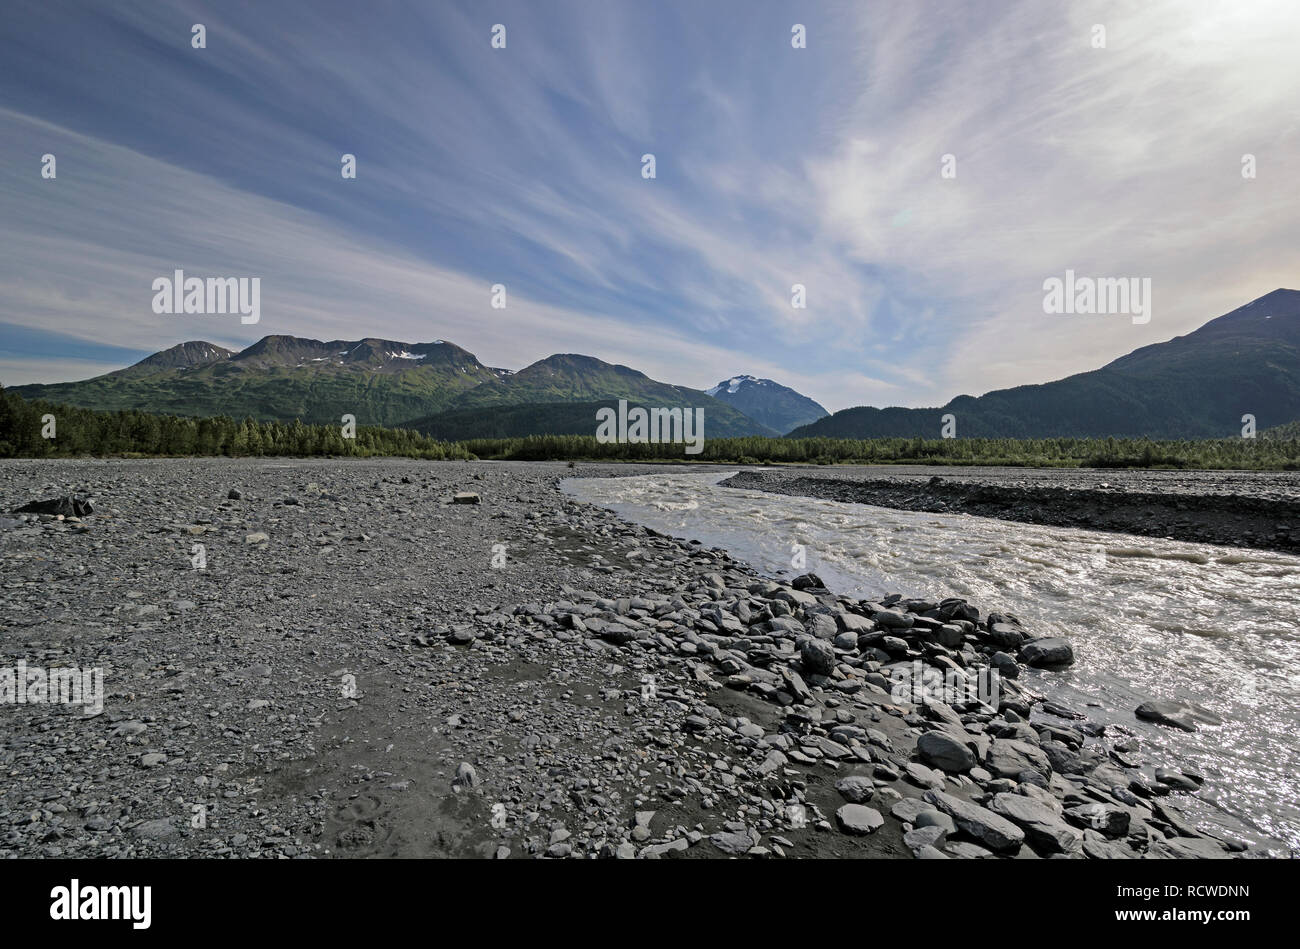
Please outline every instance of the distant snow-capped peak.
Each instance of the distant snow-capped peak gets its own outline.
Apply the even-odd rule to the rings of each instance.
[[[739,375],[723,381],[710,389],[706,390],[706,395],[715,396],[725,389],[730,394],[735,394],[744,383],[765,384],[771,380],[759,379],[750,375]]]

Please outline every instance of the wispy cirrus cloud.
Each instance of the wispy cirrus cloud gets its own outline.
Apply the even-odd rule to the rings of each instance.
[[[856,404],[940,404],[953,395],[1062,376],[1181,332],[1293,279],[1290,260],[1300,229],[1291,194],[1300,163],[1293,59],[1300,14],[1291,3],[1152,3],[828,4],[743,3],[422,5],[175,3],[162,10],[59,2],[16,5],[0,35],[0,243],[0,323],[64,333],[45,355],[0,348],[9,367],[68,364],[67,338],[148,351],[191,337],[237,348],[264,334],[454,340],[490,364],[516,368],[554,351],[581,351],[701,389],[739,371],[771,376],[835,408]],[[1041,313],[1042,279],[1066,270],[1153,277],[1156,311],[1150,325],[1064,319]],[[153,315],[149,282],[173,269],[263,276],[262,324]],[[40,179],[39,155],[58,154],[59,179]],[[341,153],[358,156],[358,180],[339,178]],[[809,49],[790,48],[790,23],[808,26]],[[1258,155],[1259,179],[1240,178],[1241,153]],[[488,287],[507,284],[509,308],[490,309]],[[808,286],[808,310],[790,309],[790,284]],[[190,49],[189,26],[207,25],[208,49]],[[507,25],[508,49],[490,49],[490,27]],[[642,153],[657,155],[658,178],[640,178]],[[957,156],[957,179],[939,178],[944,153]],[[1107,48],[1090,47],[1092,24],[1106,26]]]

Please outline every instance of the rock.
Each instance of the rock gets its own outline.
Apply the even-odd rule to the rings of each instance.
[[[1168,768],[1161,767],[1155,769],[1155,776],[1158,783],[1178,790],[1193,792],[1198,791],[1204,780],[1199,780],[1180,771]]]
[[[168,760],[165,754],[155,752],[142,755],[139,761],[140,765],[145,768],[152,768],[157,767],[163,764]]]
[[[1014,649],[1020,647],[1026,638],[1024,631],[1015,625],[1001,622],[995,622],[990,624],[987,635],[989,640],[998,647],[1005,649]]]
[[[779,750],[773,748],[766,756],[758,769],[760,774],[766,775],[777,771],[784,767],[788,761],[787,756]]]
[[[451,503],[458,504],[481,504],[481,497],[476,493],[472,492],[463,491],[454,493]]]
[[[922,734],[917,741],[917,749],[923,761],[927,764],[950,773],[964,773],[976,764],[975,756],[970,748],[946,732],[938,731],[930,731]]]
[[[1028,770],[1035,771],[1044,776],[1051,774],[1050,762],[1046,754],[1036,746],[1021,740],[996,738],[991,742],[985,766],[996,777],[1017,779],[1021,772]]]
[[[923,796],[926,801],[936,806],[951,817],[958,829],[992,851],[1000,853],[1015,853],[1026,839],[1024,831],[1006,818],[988,809],[955,797],[944,792],[929,790]]]
[[[461,762],[458,767],[453,782],[453,788],[476,788],[481,784],[481,780],[477,774],[476,769],[470,764],[466,762]]]
[[[1192,838],[1176,837],[1153,842],[1150,851],[1153,856],[1175,859],[1226,859],[1231,856],[1218,841],[1203,837]]]
[[[689,846],[688,841],[684,838],[677,838],[669,842],[647,846],[640,851],[639,856],[643,859],[657,859],[668,853],[687,850]]]
[[[447,634],[447,641],[454,644],[462,645],[466,645],[472,642],[477,636],[473,627],[466,625],[458,625],[451,628]]]
[[[947,833],[953,833],[956,829],[955,823],[949,815],[937,810],[925,810],[916,814],[912,822],[916,828],[935,826],[942,829]]]
[[[245,544],[250,545],[264,544],[269,542],[269,535],[264,532],[255,532],[245,536]]]
[[[932,825],[927,827],[916,828],[904,834],[904,844],[915,853],[927,847],[936,848],[944,843],[948,832],[942,827]]]
[[[914,823],[919,815],[930,809],[927,804],[915,798],[902,798],[891,807],[890,812],[893,817],[903,823]]]
[[[834,641],[838,634],[838,627],[833,617],[826,614],[814,614],[807,622],[808,632],[816,638],[830,641]],[[850,636],[852,646],[856,646],[856,636]]]
[[[689,715],[682,719],[682,724],[685,729],[694,732],[705,732],[712,726],[712,722],[707,718],[702,715]]]
[[[1093,829],[1111,838],[1124,837],[1128,832],[1131,818],[1129,812],[1118,806],[1105,804],[1101,802],[1094,802],[1067,808],[1064,812],[1064,816],[1077,826]]]
[[[740,856],[749,852],[757,843],[748,832],[721,832],[712,835],[709,839],[714,846],[725,853],[735,856]]]
[[[953,624],[943,624],[936,632],[936,636],[940,644],[945,647],[951,649],[959,649],[962,645],[965,638],[965,634],[961,627]]]
[[[988,859],[996,856],[993,852],[985,848],[966,841],[956,841],[948,843],[945,849],[954,856],[961,859]]]
[[[810,572],[799,576],[793,579],[790,585],[797,590],[803,590],[811,588],[821,589],[825,589],[825,583],[815,574]]]
[[[930,768],[917,762],[906,762],[903,766],[903,772],[907,778],[920,787],[925,788],[943,789],[945,785],[945,777],[943,772]]]
[[[883,636],[879,643],[879,647],[892,656],[901,656],[907,654],[910,648],[908,642],[900,637],[892,636]]]
[[[1082,774],[1088,771],[1093,763],[1090,754],[1086,757],[1075,752],[1068,746],[1062,742],[1053,740],[1042,741],[1040,748],[1048,758],[1051,769],[1060,774]]]
[[[1074,653],[1070,641],[1060,637],[1046,637],[1028,642],[1020,649],[1019,658],[1022,663],[1034,668],[1059,668],[1071,665],[1074,661]]]
[[[828,675],[836,668],[836,656],[833,648],[828,642],[818,639],[806,639],[800,647],[800,656],[806,670],[813,674]]]
[[[228,491],[227,498],[231,500],[240,500],[243,498],[243,494],[238,488],[232,488]]]
[[[797,607],[801,606],[805,607],[819,605],[817,598],[813,595],[804,591],[789,589],[782,589],[773,594],[773,599],[779,601],[791,604]]]
[[[885,823],[883,817],[876,809],[864,805],[851,803],[841,806],[836,812],[836,820],[841,830],[847,834],[861,836],[871,834]]]
[[[174,818],[160,818],[152,820],[145,821],[135,827],[133,831],[137,836],[152,840],[164,839],[176,835],[178,831]]]
[[[1027,842],[1037,851],[1048,854],[1059,853],[1069,854],[1079,852],[1083,844],[1083,834],[1069,825],[1045,805],[1026,796],[1014,793],[1003,792],[994,795],[988,809],[1007,818],[1025,831]]]
[[[12,513],[27,513],[69,517],[84,517],[94,513],[94,508],[91,502],[71,495],[64,497],[32,502],[15,509]]]
[[[840,779],[835,785],[836,789],[844,799],[852,803],[861,804],[868,800],[873,796],[875,788],[871,780],[867,777],[854,775]]]
[[[1199,724],[1221,724],[1221,720],[1212,714],[1189,703],[1170,701],[1153,700],[1142,703],[1135,711],[1135,715],[1139,719],[1178,728],[1188,732],[1195,732]]]
[[[1083,852],[1088,858],[1100,860],[1129,859],[1134,857],[1135,853],[1127,847],[1121,844],[1108,841],[1103,835],[1092,829],[1084,829],[1084,835]]]
[[[907,629],[913,626],[914,619],[911,615],[891,610],[883,610],[875,614],[874,619],[877,625],[886,629]]]
[[[946,598],[937,605],[940,613],[947,621],[962,620],[976,624],[979,620],[979,610],[960,598]]]
[[[991,658],[991,664],[1002,678],[1014,679],[1020,676],[1020,666],[1015,657],[1006,652],[998,651]]]
[[[841,612],[836,615],[836,621],[844,631],[856,634],[871,632],[873,625],[870,620],[855,613]]]

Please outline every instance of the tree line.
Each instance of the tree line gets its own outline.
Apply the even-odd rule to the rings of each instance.
[[[437,460],[471,458],[463,448],[429,438],[411,430],[357,425],[354,438],[345,438],[342,426],[258,421],[248,418],[238,421],[227,416],[192,418],[154,414],[133,410],[103,411],[25,399],[0,387],[0,457],[49,457],[135,455],[170,456],[397,456]]]
[[[341,426],[231,419],[227,417],[193,418],[151,414],[135,410],[104,411],[26,400],[0,387],[0,457],[49,457],[135,455],[178,456],[396,456],[427,459],[480,459],[746,464],[891,464],[1053,467],[1300,470],[1300,438],[1150,440],[1138,438],[925,438],[888,437],[867,439],[742,437],[705,439],[702,453],[687,456],[681,443],[601,443],[592,435],[542,435],[443,442],[406,429],[357,425],[354,438],[345,438]],[[53,438],[43,437],[49,430],[48,416],[53,416]]]
[[[955,438],[885,437],[866,439],[745,437],[706,439],[701,454],[686,456],[680,444],[636,444],[600,443],[593,436],[547,435],[500,439],[469,439],[459,444],[479,458],[510,460],[568,460],[751,464],[869,464],[984,465],[1022,467],[1057,467],[1300,470],[1300,439],[1196,439],[1154,441],[1143,438]]]

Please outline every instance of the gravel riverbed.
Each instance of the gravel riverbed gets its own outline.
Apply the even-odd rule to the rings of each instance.
[[[1300,553],[1300,472],[1184,472],[1133,470],[897,467],[842,467],[822,470],[799,468],[743,471],[724,483],[734,487],[931,513],[961,513],[1036,524],[1082,528],[1203,543]]]
[[[0,512],[67,495],[91,502],[71,514],[0,513],[0,667],[102,669],[103,709],[7,699],[0,708],[0,857],[282,857],[375,856],[607,858],[706,857],[1226,857],[1243,849],[1190,825],[1177,806],[1203,779],[1148,759],[1134,735],[1038,697],[1016,681],[1023,666],[1059,667],[1073,658],[1068,641],[1037,637],[994,603],[841,598],[810,575],[777,583],[721,552],[665,537],[562,494],[561,479],[654,473],[654,467],[368,460],[186,460],[0,462]],[[994,695],[899,693],[901,676],[924,668],[957,684],[996,681]],[[1148,710],[1193,728],[1196,709]]]

